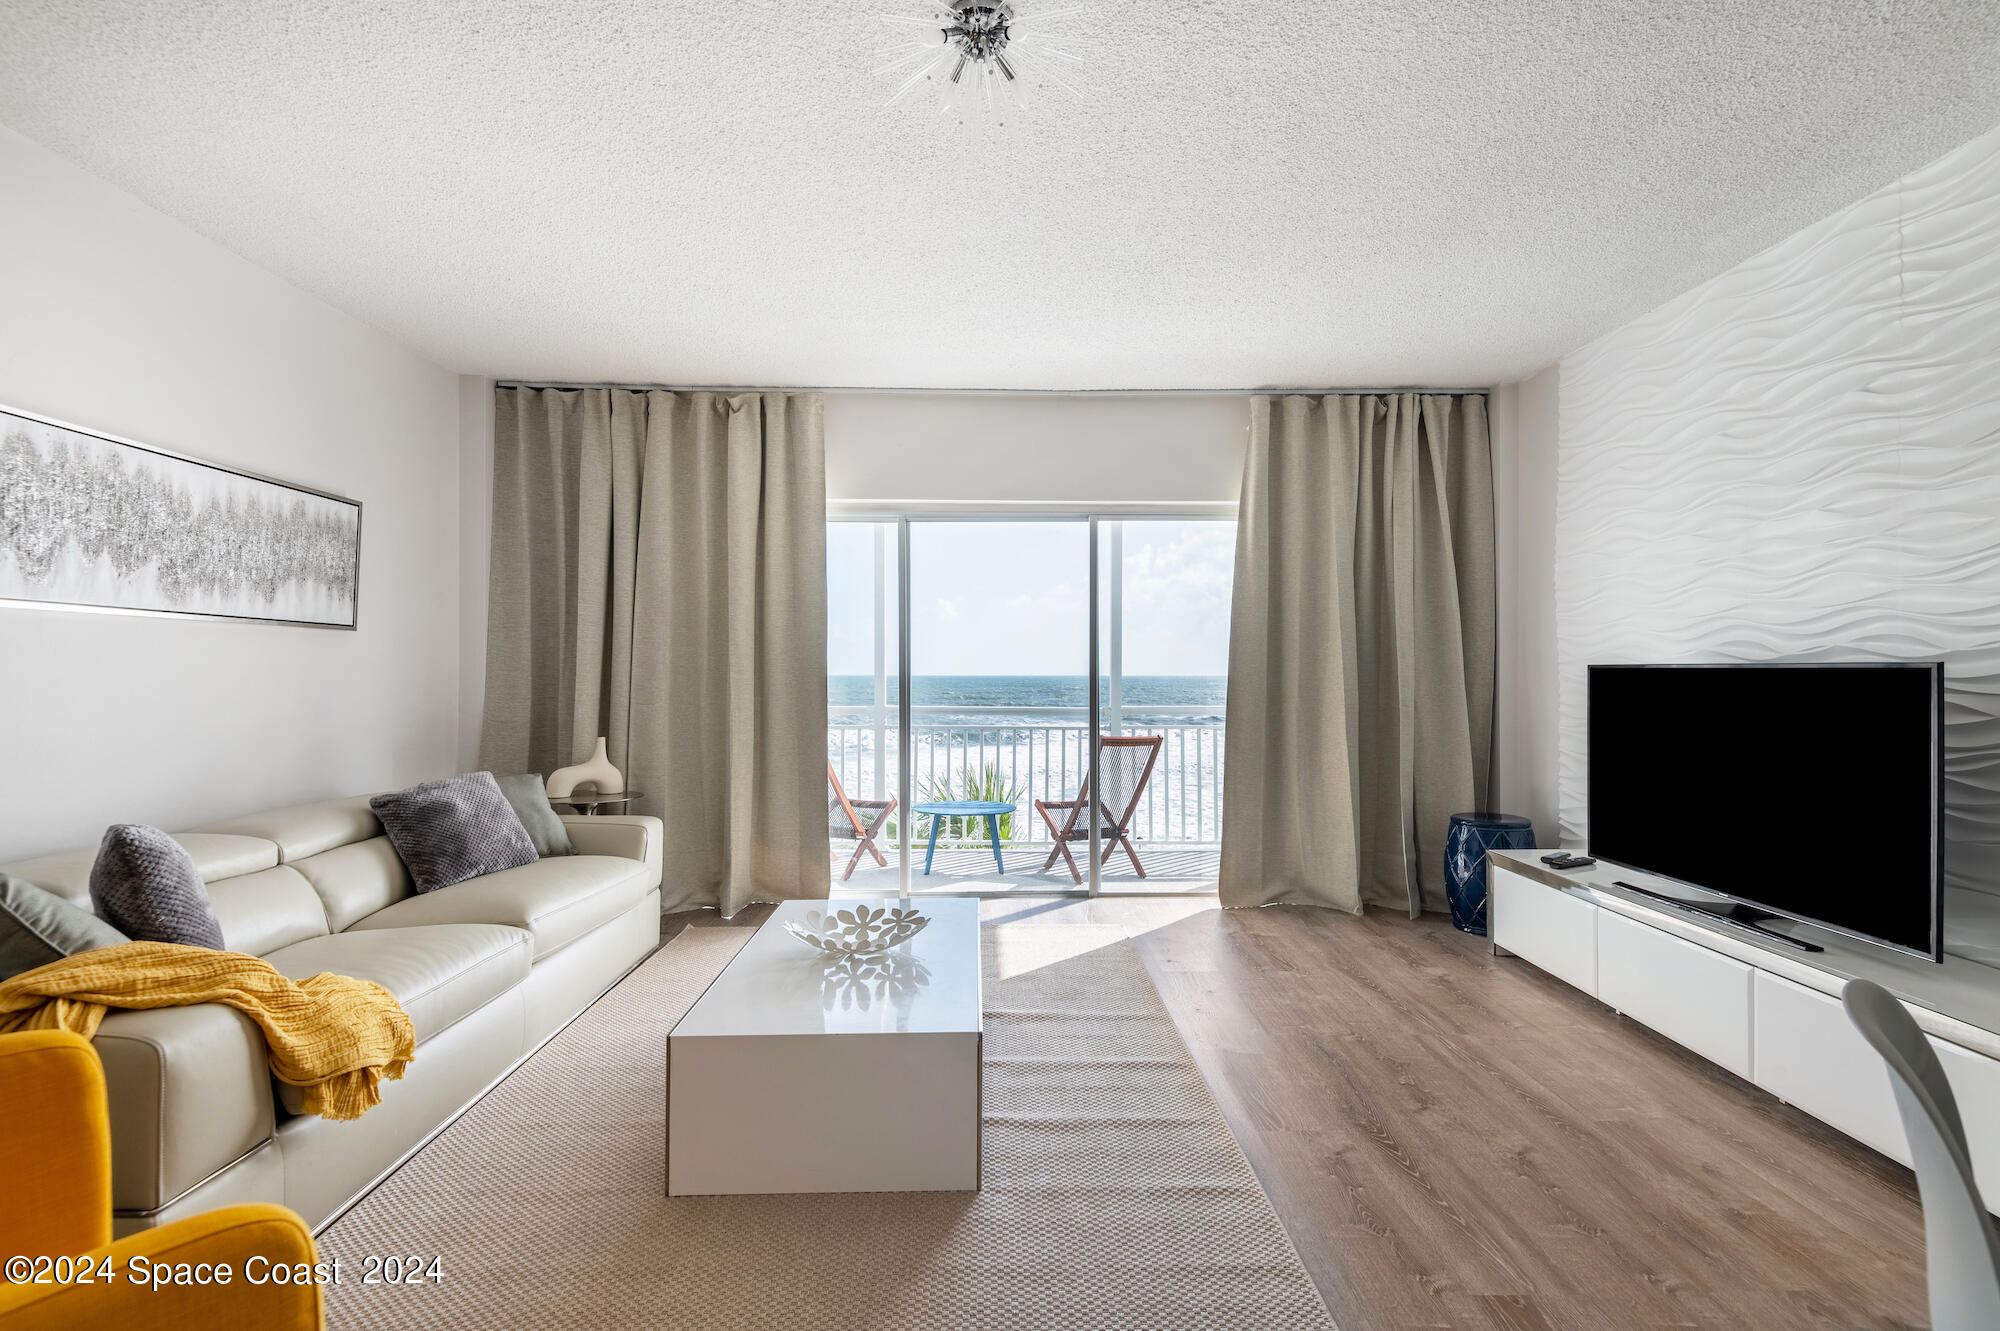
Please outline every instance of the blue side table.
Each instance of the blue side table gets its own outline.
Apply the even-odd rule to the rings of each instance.
[[[1528,818],[1502,813],[1472,812],[1451,815],[1444,853],[1446,888],[1453,927],[1470,934],[1486,936],[1488,891],[1487,852],[1494,850],[1527,850],[1535,846],[1533,825]]]
[[[913,812],[919,815],[929,815],[931,820],[924,872],[927,877],[930,873],[939,831],[945,819],[949,817],[971,818],[984,816],[986,822],[997,867],[1001,873],[1005,873],[996,821],[1000,815],[1015,813],[1015,804],[995,801],[940,801],[913,805]]]

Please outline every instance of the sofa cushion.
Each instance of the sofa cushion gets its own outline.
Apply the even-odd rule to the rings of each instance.
[[[6,979],[79,952],[129,942],[124,934],[93,914],[21,878],[0,871],[0,979]]]
[[[135,940],[220,949],[225,945],[221,927],[210,904],[202,877],[187,850],[163,832],[148,826],[127,824],[108,827],[91,872],[90,889],[94,912]]]
[[[268,840],[246,836],[199,833],[174,834],[173,839],[187,850],[204,882],[255,872],[278,864],[278,846]],[[59,896],[73,905],[90,907],[90,875],[99,851],[94,848],[40,857],[32,860],[0,865],[0,869],[9,872]]]
[[[328,972],[370,981],[389,991],[410,1017],[419,1045],[527,977],[531,961],[531,939],[519,928],[487,924],[442,924],[436,925],[329,934],[278,949],[264,959],[293,981]]]
[[[490,772],[477,772],[462,776],[420,783],[401,791],[372,797],[370,804],[411,875],[417,892],[425,893],[485,875],[528,864],[538,858],[533,843]]]
[[[636,905],[649,888],[646,866],[636,861],[606,856],[581,855],[543,860],[409,898],[354,923],[349,932],[451,923],[490,923],[526,929],[533,937],[535,958],[539,961]]]
[[[292,867],[281,865],[258,872],[219,880],[207,885],[208,898],[228,949],[259,956],[287,945],[328,933],[326,913],[319,897],[307,880]]]
[[[223,833],[260,838],[276,843],[282,862],[289,863],[338,847],[382,836],[381,824],[370,808],[368,795],[299,805],[236,818],[201,829],[202,833]]]
[[[410,1017],[420,1050],[409,1076],[422,1077],[422,1044],[521,982],[528,975],[532,958],[532,941],[522,929],[490,924],[438,924],[404,928],[389,928],[331,934],[282,948],[265,957],[279,972],[297,981],[326,971],[374,982],[392,994]],[[298,1088],[280,1084],[280,1096],[290,1113],[300,1113],[302,1095]]]
[[[413,888],[408,872],[387,838],[380,836],[361,842],[344,845],[288,864],[309,882],[322,901],[330,930],[337,932],[346,929],[356,921],[412,894]]]

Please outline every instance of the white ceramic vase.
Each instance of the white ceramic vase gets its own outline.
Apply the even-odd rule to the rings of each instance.
[[[624,789],[622,773],[608,759],[606,737],[598,737],[592,757],[585,763],[562,768],[551,774],[546,783],[547,794],[553,800],[565,798],[573,794],[579,785],[591,785],[597,793],[617,793]]]

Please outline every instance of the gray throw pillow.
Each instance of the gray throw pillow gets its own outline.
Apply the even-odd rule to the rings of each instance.
[[[411,874],[416,892],[425,893],[487,874],[534,863],[538,858],[533,842],[490,772],[478,773],[423,783],[402,791],[373,797],[369,802],[396,851]]]
[[[199,873],[187,851],[162,830],[142,825],[115,825],[107,829],[91,871],[90,896],[97,915],[135,940],[182,944],[221,950],[225,947],[222,931]]]
[[[100,918],[20,878],[0,872],[0,981],[77,953],[132,941],[127,936]]]
[[[527,773],[496,779],[500,790],[520,820],[538,855],[542,857],[573,855],[575,852],[565,825],[546,795],[546,785],[541,774]]]

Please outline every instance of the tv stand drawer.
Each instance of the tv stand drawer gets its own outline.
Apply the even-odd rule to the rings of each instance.
[[[1489,861],[1490,925],[1493,943],[1589,994],[1597,994],[1598,968],[1595,916],[1600,912],[1594,904],[1500,868]]]
[[[1910,1155],[1886,1064],[1849,1021],[1839,999],[1761,971],[1755,978],[1756,1083],[1764,1089],[1903,1164],[1910,1165]]]
[[[1751,987],[1753,967],[1609,911],[1599,911],[1597,923],[1599,999],[1746,1079],[1752,1075]]]

